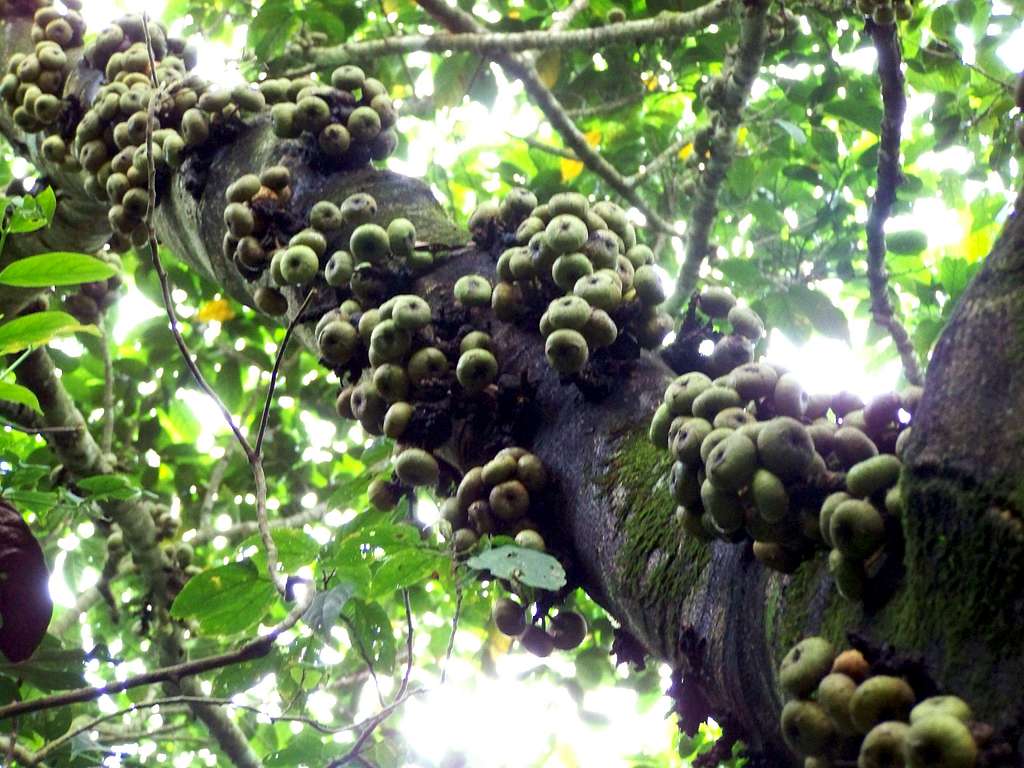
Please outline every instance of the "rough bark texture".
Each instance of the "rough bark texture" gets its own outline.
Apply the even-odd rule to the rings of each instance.
[[[604,400],[562,383],[544,362],[539,333],[507,324],[494,324],[504,371],[523,375],[537,389],[522,428],[558,480],[547,526],[556,546],[571,554],[574,575],[648,652],[675,665],[683,673],[682,703],[695,715],[713,714],[777,765],[799,764],[783,747],[777,724],[781,703],[774,672],[783,654],[801,635],[820,632],[843,644],[847,631],[856,631],[907,654],[921,654],[936,682],[969,700],[979,714],[999,727],[1016,722],[1024,699],[1019,682],[1024,676],[1024,533],[1020,519],[1024,501],[1024,274],[1024,215],[1014,215],[982,273],[963,298],[936,351],[910,449],[907,500],[905,578],[894,580],[893,594],[866,607],[846,603],[833,589],[822,555],[790,577],[768,572],[753,558],[749,545],[700,544],[682,536],[666,482],[669,460],[646,440],[647,423],[672,373],[657,357],[643,354]],[[340,202],[351,191],[369,190],[379,201],[382,218],[400,214],[414,220],[421,240],[455,245],[465,241],[421,183],[373,170],[326,176],[309,165],[299,143],[278,141],[262,121],[212,155],[206,179],[177,177],[163,190],[157,223],[160,237],[176,255],[218,283],[230,296],[248,303],[254,289],[221,254],[223,190],[237,176],[281,160],[292,167],[297,207],[322,198]],[[37,238],[13,237],[4,260],[56,247],[87,249],[103,242],[107,234],[102,205],[87,200],[78,181],[47,168],[62,194],[55,226]],[[417,286],[437,309],[450,304],[451,286],[457,275],[490,268],[492,256],[468,248],[441,265]],[[478,459],[494,435],[467,430],[457,435],[451,453],[454,464]],[[27,22],[5,24],[0,60],[27,47]],[[0,126],[17,150],[39,163],[38,144],[0,117]],[[0,294],[0,309],[10,313],[24,302],[25,295]],[[88,445],[86,464],[101,460],[98,449]]]

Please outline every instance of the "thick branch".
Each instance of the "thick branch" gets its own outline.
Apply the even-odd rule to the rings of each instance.
[[[471,31],[440,32],[430,35],[408,35],[312,49],[308,54],[309,64],[288,73],[294,75],[354,62],[368,62],[385,55],[424,51],[436,53],[453,52],[469,52],[492,58],[505,54],[536,50],[575,48],[596,49],[619,43],[634,45],[657,40],[678,38],[693,34],[726,17],[732,5],[731,0],[715,0],[707,5],[688,12],[663,13],[651,18],[583,29],[564,30],[553,25],[551,29],[514,33],[492,33],[479,26]]]
[[[684,261],[677,276],[675,291],[666,304],[665,310],[673,315],[678,312],[696,287],[700,269],[708,254],[709,239],[718,211],[718,196],[734,157],[737,131],[742,119],[742,111],[749,98],[752,85],[759,71],[764,55],[767,36],[766,16],[770,0],[758,0],[744,7],[739,44],[733,63],[725,75],[723,104],[712,120],[713,133],[709,142],[710,152],[703,171],[697,179],[693,205],[688,220]]]
[[[868,246],[868,275],[873,320],[888,331],[901,359],[906,379],[913,384],[921,384],[921,374],[915,350],[905,328],[897,316],[889,298],[884,227],[896,200],[896,191],[902,180],[900,161],[901,131],[907,104],[904,89],[904,78],[901,68],[901,54],[897,25],[875,25],[870,19],[867,23],[878,55],[878,69],[881,85],[884,112],[880,132],[876,188],[866,227]]]

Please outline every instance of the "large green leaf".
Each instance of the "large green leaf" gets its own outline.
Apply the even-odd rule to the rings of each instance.
[[[371,590],[372,596],[380,597],[396,590],[412,586],[426,580],[445,563],[446,557],[439,552],[421,548],[402,549],[386,559],[374,573]]]
[[[252,627],[260,621],[277,599],[275,587],[266,576],[262,575],[251,560],[245,560],[202,572],[188,581],[175,599],[171,607],[171,615],[175,618],[197,621],[201,633],[209,635],[226,635],[244,631]]]
[[[107,279],[117,274],[114,268],[97,258],[81,253],[58,251],[28,257],[15,261],[0,271],[0,283],[20,287],[43,287],[73,285]]]
[[[565,572],[558,560],[548,554],[531,549],[515,546],[504,546],[488,550],[468,560],[467,565],[473,569],[490,571],[496,577],[517,580],[527,585],[553,591],[562,587],[566,582]]]
[[[290,572],[315,561],[320,551],[320,545],[310,536],[301,530],[290,528],[282,528],[271,531],[271,536],[277,548],[278,562],[285,571]],[[243,541],[239,546],[239,550],[243,552],[250,547],[256,547],[258,551],[253,560],[257,567],[261,572],[265,565],[266,559],[261,537],[259,533],[255,533]]]
[[[4,382],[0,382],[0,400],[10,401],[23,405],[40,414],[42,413],[37,397],[32,391],[23,386],[14,383]]]
[[[98,329],[93,325],[81,325],[72,315],[58,311],[44,311],[17,317],[0,325],[0,354],[8,354],[20,351],[29,347],[45,344],[55,338],[81,331],[99,335]]]

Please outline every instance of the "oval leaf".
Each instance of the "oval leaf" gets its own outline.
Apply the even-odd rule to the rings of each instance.
[[[202,572],[188,581],[175,599],[171,607],[171,614],[174,618],[196,620],[203,635],[226,635],[244,631],[258,623],[266,614],[277,598],[275,588],[268,579],[262,577],[253,562],[246,560]]]
[[[14,402],[25,406],[37,413],[41,415],[42,411],[36,396],[32,391],[23,386],[17,384],[5,382],[0,382],[0,400]]]
[[[466,561],[469,567],[479,570],[488,570],[495,576],[501,578],[514,578],[527,585],[552,591],[559,589],[566,584],[566,575],[560,563],[552,556],[535,550],[516,546],[503,546],[484,552]]]
[[[82,331],[99,335],[98,329],[92,325],[81,325],[72,315],[59,311],[44,311],[22,316],[0,325],[0,354],[10,354],[30,347],[47,343],[56,337]]]
[[[10,264],[0,272],[0,283],[18,287],[43,287],[72,285],[103,280],[113,277],[117,272],[114,268],[97,258],[81,253],[58,251],[20,259]]]

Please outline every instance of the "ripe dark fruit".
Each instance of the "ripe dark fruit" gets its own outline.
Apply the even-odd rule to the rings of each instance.
[[[870,670],[870,666],[861,652],[855,649],[850,649],[840,653],[833,663],[832,672],[846,675],[858,683],[866,678]]]
[[[525,649],[534,655],[543,658],[549,656],[554,649],[554,644],[552,639],[542,628],[535,626],[530,626],[523,632],[519,638],[520,642]]]
[[[517,480],[508,480],[493,487],[489,495],[489,502],[494,513],[499,519],[507,522],[517,520],[525,515],[529,507],[529,494],[525,486]]]
[[[287,311],[288,307],[287,299],[276,289],[267,287],[259,287],[254,294],[254,303],[259,310],[269,315],[282,315]]]
[[[386,511],[394,508],[399,502],[401,495],[396,487],[388,481],[381,478],[374,478],[369,485],[367,491],[368,498],[371,504],[374,508],[382,511]]]
[[[572,650],[579,646],[587,636],[587,624],[585,618],[579,613],[572,611],[561,611],[551,622],[549,631],[554,647],[560,650]]]
[[[509,598],[498,598],[492,610],[492,618],[499,631],[508,636],[518,636],[526,630],[526,618],[523,606]]]
[[[835,650],[829,641],[820,637],[808,637],[801,641],[790,650],[784,658],[779,668],[779,683],[786,693],[796,698],[807,698],[819,685],[822,680],[829,672],[835,659]]]

